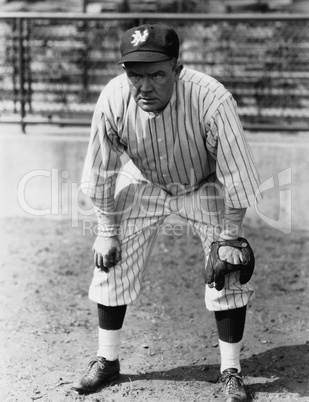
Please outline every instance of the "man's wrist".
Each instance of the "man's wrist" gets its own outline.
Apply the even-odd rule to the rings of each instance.
[[[225,221],[219,236],[222,240],[234,240],[238,238],[241,235],[242,231],[242,223],[240,222],[235,222],[231,223],[231,222],[228,223]]]
[[[241,236],[243,231],[242,226],[243,220],[246,212],[245,208],[241,209],[237,209],[229,207],[225,205],[224,216],[222,224],[221,232],[219,236],[221,240],[235,240]]]
[[[108,238],[116,237],[119,235],[120,229],[120,225],[112,224],[114,225],[106,225],[98,224],[97,229],[97,236]]]
[[[238,239],[239,236],[233,235],[225,232],[221,232],[219,236],[219,240],[234,240]]]

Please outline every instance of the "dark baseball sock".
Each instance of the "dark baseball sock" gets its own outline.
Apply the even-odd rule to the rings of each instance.
[[[103,304],[98,304],[98,312],[99,326],[101,329],[112,330],[117,330],[122,328],[123,322],[125,317],[127,306],[128,305],[116,306],[114,307],[102,305]]]
[[[246,312],[246,306],[232,310],[220,311],[216,311],[215,316],[218,332],[219,339],[225,342],[230,343],[237,343],[241,341],[243,336],[245,324]]]

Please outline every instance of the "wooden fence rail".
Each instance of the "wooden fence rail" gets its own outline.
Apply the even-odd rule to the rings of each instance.
[[[89,124],[94,105],[101,90],[111,77],[123,71],[117,65],[120,38],[124,29],[146,22],[168,23],[174,26],[181,39],[181,60],[188,66],[205,72],[221,81],[233,94],[238,102],[239,112],[245,126],[252,129],[257,128],[293,130],[309,129],[309,15],[288,14],[252,15],[167,14],[137,13],[116,14],[112,13],[93,15],[89,14],[27,13],[0,13],[0,122],[19,122],[25,131],[26,124],[37,123],[82,125]]]

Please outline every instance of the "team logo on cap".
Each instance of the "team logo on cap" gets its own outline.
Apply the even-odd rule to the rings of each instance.
[[[137,30],[135,32],[132,36],[132,38],[131,43],[132,43],[134,47],[138,45],[143,42],[145,42],[149,34],[147,29],[145,29],[142,34],[141,31]]]

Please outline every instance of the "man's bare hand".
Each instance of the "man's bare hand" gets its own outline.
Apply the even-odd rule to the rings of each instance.
[[[111,237],[107,237],[97,236],[97,237],[93,246],[94,258],[94,262],[97,268],[99,268],[108,273],[109,268],[114,267],[121,259],[121,245],[118,236]]]
[[[228,246],[223,246],[218,249],[219,258],[222,260],[234,265],[239,264],[244,262],[243,259],[242,251],[234,247]]]

